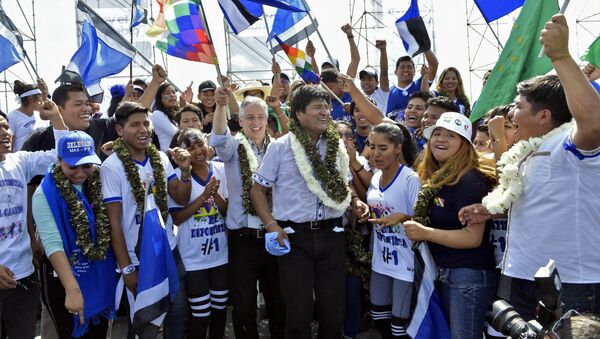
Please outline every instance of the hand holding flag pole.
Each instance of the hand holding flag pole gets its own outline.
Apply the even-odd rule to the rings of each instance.
[[[564,1],[560,9],[558,14],[563,14],[565,13],[570,1],[571,0],[564,0]],[[542,46],[539,53],[538,58],[543,58],[545,54],[544,49],[544,47]]]

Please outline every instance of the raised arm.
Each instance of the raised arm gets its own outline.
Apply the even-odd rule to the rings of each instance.
[[[272,58],[272,68],[273,78],[270,95],[279,98],[279,93],[281,89],[281,70],[280,66],[276,60],[274,55]]]
[[[238,85],[230,80],[228,76],[222,75],[223,86],[226,88],[230,89],[227,104],[228,109],[231,114],[238,114],[239,112],[239,106],[235,97],[232,93],[238,89]]]
[[[540,41],[544,47],[545,53],[551,60],[565,92],[568,106],[577,125],[572,135],[572,140],[575,146],[582,150],[594,150],[600,147],[600,95],[596,92],[587,78],[569,53],[568,46],[568,38],[569,30],[564,15],[554,15],[542,31]]]
[[[215,96],[216,106],[213,119],[212,133],[216,134],[221,135],[225,134],[227,130],[227,121],[226,110],[230,92],[227,88],[218,88],[215,92]]]
[[[311,58],[311,62],[312,68],[314,73],[319,74],[320,74],[319,68],[317,62],[315,58],[315,49],[314,45],[312,41],[308,40],[305,51],[307,55]]]
[[[429,50],[425,52],[424,51],[424,55],[428,65],[429,70],[428,73],[427,80],[432,81],[436,78],[437,71],[439,64],[438,60],[434,53],[430,50]]]
[[[351,25],[347,23],[340,28],[345,33],[349,43],[351,59],[347,70],[346,74],[352,78],[356,77],[359,64],[360,60],[360,55],[356,43],[355,43]]]
[[[352,80],[349,76],[343,74],[339,74],[338,77],[344,82],[342,87],[344,91],[350,94],[357,107],[361,110],[360,111],[367,119],[372,125],[377,125],[383,122],[384,115],[376,106],[366,99],[364,95],[356,86]]]
[[[160,85],[164,82],[167,77],[167,73],[161,65],[155,64],[152,69],[152,78],[146,89],[140,98],[139,101],[140,104],[149,109],[151,109],[151,106]]]
[[[388,64],[387,45],[386,40],[376,40],[376,47],[380,52],[380,66],[379,85],[382,91],[389,92],[389,82],[388,71],[389,73]]]

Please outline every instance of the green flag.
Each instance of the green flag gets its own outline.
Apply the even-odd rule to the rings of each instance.
[[[519,82],[548,72],[553,67],[548,57],[538,58],[538,53],[542,47],[539,41],[540,33],[546,23],[554,14],[558,13],[558,5],[557,0],[526,0],[517,19],[513,26],[508,40],[486,84],[483,88],[470,117],[470,121],[476,121],[486,114],[488,110],[500,105],[511,103],[516,95],[516,86]]]
[[[600,68],[600,37],[598,37],[590,46],[583,56],[582,55],[582,60],[585,60],[589,62],[595,66],[596,68]]]

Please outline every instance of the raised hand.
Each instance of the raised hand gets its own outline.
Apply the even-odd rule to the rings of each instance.
[[[274,96],[267,96],[265,100],[268,106],[274,109],[275,110],[278,108],[280,108],[281,104],[278,98]]]
[[[191,163],[191,156],[187,150],[179,147],[174,147],[176,148],[170,149],[167,151],[177,166],[183,171],[187,171],[190,169]]]
[[[385,50],[387,45],[386,40],[376,40],[375,45],[376,48],[381,51],[381,50]]]
[[[341,29],[347,36],[349,38],[353,37],[353,34],[351,25],[348,22],[341,27]]]
[[[312,58],[314,58],[315,52],[316,50],[312,41],[308,40],[305,50],[307,55],[311,57]]]
[[[40,79],[37,80],[37,83],[38,87],[42,93],[42,96],[44,100],[47,98],[48,98],[48,93],[49,93],[47,84],[46,84],[44,80],[40,78]]]
[[[219,106],[225,106],[228,104],[230,89],[224,88],[217,88],[215,92],[215,101],[218,107]],[[205,118],[206,120],[206,115]]]
[[[544,48],[545,54],[553,61],[571,56],[570,55],[568,47],[568,38],[569,30],[565,16],[561,14],[557,14],[552,17],[550,21],[546,23],[545,28],[541,31],[540,41]]]
[[[163,67],[157,64],[153,66],[152,71],[152,79],[157,81],[161,83],[165,81],[168,76],[167,72],[165,71]]]
[[[273,55],[272,61],[272,65],[271,69],[273,74],[276,75],[281,74],[281,68],[279,64],[276,60],[274,56]]]

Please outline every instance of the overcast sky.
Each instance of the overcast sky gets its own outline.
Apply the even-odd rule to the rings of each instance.
[[[488,29],[483,40],[480,35],[486,30],[476,8],[472,12],[473,0],[420,0],[421,11],[426,13],[425,21],[433,20],[429,24],[431,38],[434,42],[434,50],[440,62],[439,74],[444,67],[455,66],[461,71],[467,92],[476,98],[482,86],[479,77],[486,68],[491,68],[498,56],[498,50],[485,40],[495,41]],[[75,18],[75,0],[35,0],[38,60],[38,71],[53,90],[53,82],[59,74],[61,65],[67,65],[78,45]],[[349,21],[353,1],[343,0],[307,0],[314,16],[319,23],[319,29],[331,53],[340,61],[341,68],[344,72],[349,62],[348,42],[339,27]],[[588,22],[600,19],[600,0],[572,0],[567,11],[570,28],[570,48],[573,55],[580,55],[600,32],[600,22]],[[382,4],[390,13],[383,13],[378,16],[389,28],[385,29],[362,31],[363,35],[367,33],[370,41],[385,37],[393,48],[389,53],[392,60],[404,53],[395,34],[394,22],[408,6],[410,0],[365,0],[368,7],[373,2]],[[183,88],[194,80],[194,88],[203,80],[217,78],[214,66],[168,57],[169,77]],[[207,16],[223,72],[227,71],[226,60],[223,17],[216,0],[204,0]],[[25,12],[30,14],[32,0],[0,0],[4,9],[22,31],[29,31],[17,4],[18,1]],[[492,25],[498,33],[503,44],[506,40],[513,22],[519,10]],[[6,78],[10,83],[19,77],[30,83],[31,79],[22,64],[17,64],[0,76],[0,81]],[[4,110],[17,108],[13,93],[4,94],[4,85],[0,85],[0,108]],[[359,70],[379,59],[373,49],[369,49],[369,63],[366,59],[365,39],[359,45],[362,57]],[[353,25],[358,27],[363,9],[363,0],[355,0]],[[311,37],[317,47],[317,59],[321,61],[327,57],[317,37],[314,33]],[[104,79],[102,83],[106,93],[111,84],[126,81],[122,79]],[[266,53],[268,48],[256,39],[251,47]],[[370,26],[377,24],[373,17],[367,15],[366,23]],[[232,60],[239,66],[245,63],[243,58],[238,56]],[[27,43],[26,48],[33,59],[33,43]],[[475,22],[471,29],[467,29],[467,15]],[[136,35],[144,35],[147,26],[136,29]],[[110,2],[125,3],[130,0],[101,0]],[[156,58],[157,63],[164,64],[159,53]],[[250,52],[247,58],[259,58]],[[304,49],[305,41],[299,46]],[[470,67],[477,71],[469,72]],[[280,57],[286,57],[280,52]],[[393,63],[390,68],[393,73]],[[123,74],[129,74],[127,69]],[[577,19],[582,22],[576,24]]]

